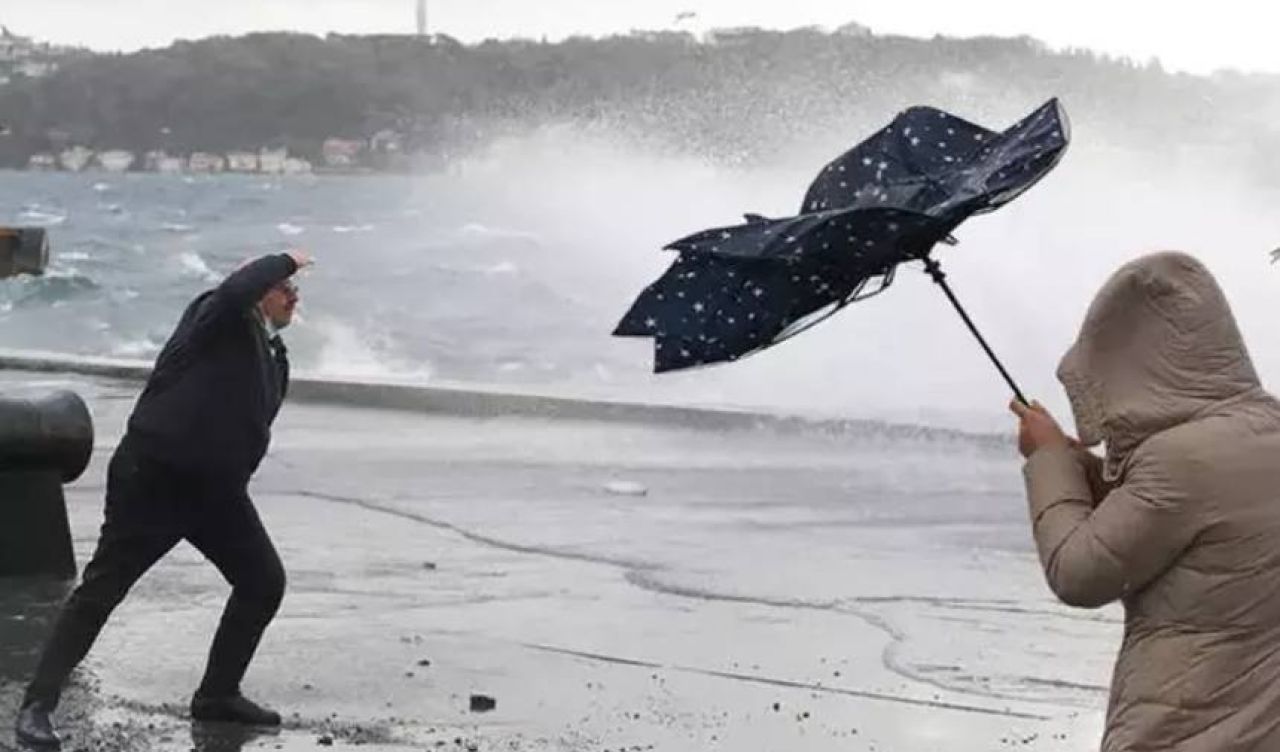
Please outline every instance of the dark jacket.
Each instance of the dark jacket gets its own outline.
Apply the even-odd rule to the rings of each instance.
[[[282,344],[274,349],[254,307],[271,288],[291,276],[298,268],[290,256],[282,254],[263,257],[232,273],[220,286],[199,296],[190,304],[159,356],[154,369],[130,419],[127,429],[135,447],[146,457],[191,472],[237,482],[247,482],[267,450],[271,426],[288,388],[288,365]]]

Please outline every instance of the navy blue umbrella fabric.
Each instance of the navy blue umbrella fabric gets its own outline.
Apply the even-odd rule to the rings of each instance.
[[[888,287],[899,263],[927,260],[930,251],[968,217],[998,208],[1028,189],[1058,163],[1070,139],[1065,113],[1055,98],[1001,134],[933,108],[916,106],[901,113],[891,124],[827,165],[809,187],[798,215],[777,220],[748,214],[746,223],[702,231],[666,246],[680,255],[664,275],[642,292],[613,334],[655,338],[655,370],[661,372],[733,360],[785,340],[850,303]]]

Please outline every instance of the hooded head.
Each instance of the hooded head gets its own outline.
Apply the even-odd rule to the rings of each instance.
[[[1230,308],[1218,284],[1201,262],[1186,254],[1169,252],[1147,256],[1126,264],[1107,281],[1090,306],[1078,338],[1059,365],[1058,376],[1069,396],[1081,442],[1090,447],[1105,442],[1109,469],[1113,472],[1134,449],[1152,435],[1190,420],[1209,407],[1260,388],[1259,381]]]

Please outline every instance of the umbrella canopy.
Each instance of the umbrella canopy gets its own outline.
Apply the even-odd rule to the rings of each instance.
[[[655,370],[659,372],[734,360],[785,340],[847,305],[888,288],[898,264],[921,260],[944,288],[943,275],[929,254],[937,242],[954,242],[949,234],[969,216],[999,208],[1032,186],[1058,163],[1070,139],[1066,114],[1055,98],[1004,132],[996,133],[934,108],[916,107],[904,111],[889,125],[827,165],[809,187],[797,216],[775,219],[749,214],[744,224],[708,229],[667,245],[680,254],[664,275],[642,292],[616,328],[614,335],[652,337],[655,341]]]

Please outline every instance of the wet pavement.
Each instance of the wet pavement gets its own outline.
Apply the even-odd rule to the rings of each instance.
[[[663,426],[506,418],[474,419],[316,405],[289,405],[278,422],[273,448],[251,489],[290,574],[289,591],[246,682],[246,694],[283,710],[286,728],[263,737],[189,723],[184,712],[229,588],[192,548],[183,544],[142,580],[109,623],[59,713],[72,749],[237,750],[243,749],[648,750],[1095,750],[1109,665],[1120,631],[1115,611],[1079,612],[1052,602],[1030,549],[1017,466],[1006,449],[954,438],[889,438],[873,433],[707,431]],[[97,537],[105,464],[137,391],[130,383],[26,375],[1,378],[74,386],[90,403],[99,430],[93,465],[67,493],[78,561],[83,567]],[[12,743],[8,729],[20,690],[62,591],[57,585],[0,584],[0,750]],[[473,711],[473,694],[494,698],[493,710]]]

